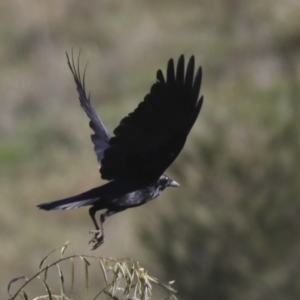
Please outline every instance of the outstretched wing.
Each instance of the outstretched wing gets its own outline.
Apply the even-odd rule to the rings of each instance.
[[[161,70],[157,71],[157,81],[152,87],[150,93],[145,96],[144,101],[140,103],[136,109],[126,117],[122,119],[119,125],[114,131],[115,136],[110,139],[109,146],[105,151],[100,171],[103,179],[113,180],[114,179],[132,179],[137,181],[141,181],[146,183],[156,181],[159,177],[166,170],[179,154],[185,144],[187,136],[199,114],[204,97],[198,98],[201,84],[202,72],[201,67],[198,68],[195,78],[194,77],[195,60],[193,55],[190,59],[185,74],[184,56],[180,56],[175,73],[174,60],[170,59],[168,63],[166,81]]]
[[[79,65],[80,52],[78,56],[77,65],[75,65],[74,58],[72,52],[72,60],[69,59],[68,53],[66,53],[68,64],[74,78],[79,96],[81,106],[86,113],[90,120],[89,124],[94,133],[91,137],[91,139],[94,145],[94,150],[97,156],[98,162],[101,167],[101,162],[103,158],[105,149],[109,147],[110,136],[101,120],[100,120],[92,106],[90,100],[90,96],[87,97],[85,89],[85,69],[82,78],[81,77]]]

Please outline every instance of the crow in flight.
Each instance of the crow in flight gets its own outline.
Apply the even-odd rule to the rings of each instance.
[[[110,136],[91,104],[90,97],[86,95],[85,86],[85,70],[81,78],[79,63],[79,55],[76,65],[72,54],[71,61],[67,53],[67,60],[76,84],[81,106],[90,119],[90,127],[95,132],[91,136],[98,162],[102,179],[110,180],[108,183],[78,195],[60,200],[41,204],[37,206],[43,210],[66,209],[72,209],[90,205],[89,214],[92,219],[96,229],[91,231],[94,236],[90,242],[93,246],[93,250],[99,247],[104,241],[103,223],[107,217],[126,209],[142,205],[159,196],[166,187],[179,187],[178,183],[162,174],[176,158],[182,149],[189,133],[199,114],[203,101],[203,96],[199,98],[202,75],[201,67],[198,68],[194,78],[195,61],[194,56],[190,58],[185,72],[184,55],[180,56],[175,72],[174,60],[170,59],[168,63],[166,78],[161,70],[157,71],[156,82],[144,99],[135,110],[123,119],[114,131],[114,137]],[[100,227],[95,218],[96,211],[106,209],[104,213],[100,215]]]

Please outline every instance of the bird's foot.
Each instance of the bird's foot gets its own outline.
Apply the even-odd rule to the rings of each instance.
[[[90,232],[88,232],[94,235],[92,239],[89,242],[89,244],[93,243],[93,246],[91,250],[95,250],[96,249],[102,245],[104,241],[104,236],[101,230],[100,229],[98,230],[90,230]]]

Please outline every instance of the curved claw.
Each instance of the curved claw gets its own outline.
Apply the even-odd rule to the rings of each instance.
[[[88,232],[94,234],[93,238],[89,241],[89,244],[94,244],[91,250],[94,250],[101,246],[104,242],[104,236],[101,230],[90,230],[90,232]]]

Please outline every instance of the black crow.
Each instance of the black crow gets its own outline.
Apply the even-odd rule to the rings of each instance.
[[[77,66],[72,55],[71,61],[67,53],[67,60],[76,84],[81,106],[90,119],[90,126],[94,133],[91,137],[97,157],[102,178],[110,181],[106,184],[78,195],[61,200],[41,204],[37,206],[43,210],[66,209],[72,209],[90,205],[89,213],[92,219],[96,229],[91,231],[94,235],[90,243],[93,243],[93,249],[98,248],[104,241],[103,223],[107,217],[126,209],[142,205],[155,198],[167,187],[176,187],[180,184],[162,174],[175,159],[183,148],[189,133],[199,114],[203,101],[203,96],[199,98],[202,75],[201,66],[197,70],[195,78],[194,75],[195,62],[194,55],[190,58],[185,72],[184,56],[182,54],[178,60],[176,72],[173,59],[168,60],[166,79],[161,70],[157,70],[157,81],[151,88],[150,92],[132,113],[122,119],[119,125],[114,131],[114,137],[110,136],[91,104],[90,97],[86,95],[85,86],[85,70],[81,78],[78,55]],[[107,209],[100,217],[100,227],[95,218],[96,211],[103,209]]]

